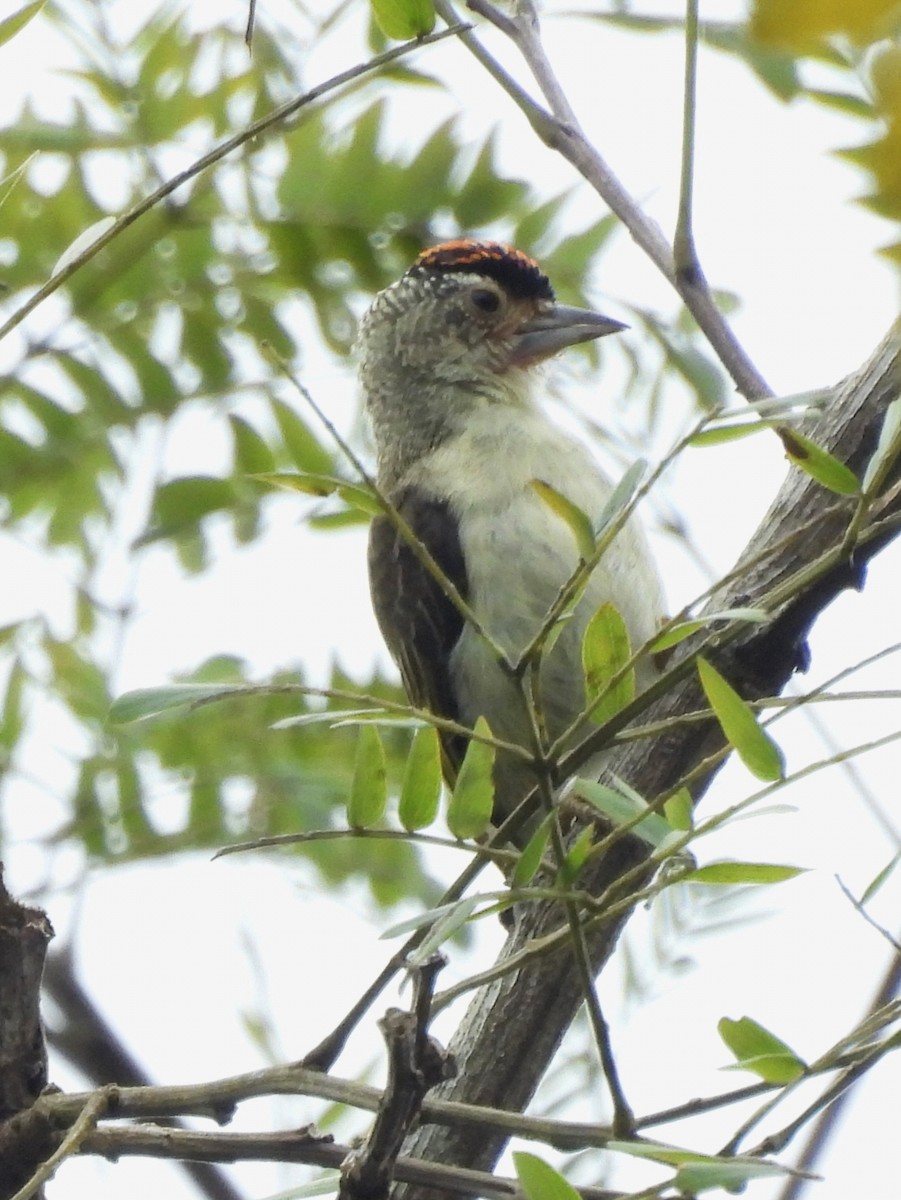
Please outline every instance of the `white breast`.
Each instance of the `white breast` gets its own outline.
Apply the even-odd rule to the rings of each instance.
[[[492,635],[514,659],[534,636],[561,587],[579,562],[573,533],[530,486],[535,478],[551,484],[596,522],[612,489],[584,446],[555,427],[536,411],[489,405],[468,417],[466,431],[419,462],[408,481],[449,500],[457,520],[467,569],[470,605]],[[664,609],[658,577],[640,526],[634,520],[620,533],[599,564],[573,617],[541,667],[541,693],[550,734],[560,733],[583,705],[581,644],[586,623],[603,602],[612,601],[626,621],[633,647],[651,638]],[[498,737],[523,742],[529,730],[522,702],[479,635],[467,626],[451,655],[451,668],[463,722],[470,724],[483,714]]]

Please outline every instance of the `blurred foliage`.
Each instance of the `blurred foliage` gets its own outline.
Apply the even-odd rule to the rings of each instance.
[[[699,31],[704,44],[740,59],[781,102],[805,99],[839,111],[866,124],[868,141],[838,152],[871,176],[871,187],[862,199],[872,210],[894,221],[901,219],[901,10],[896,0],[755,0],[748,23],[704,20]],[[632,11],[628,2],[615,11],[585,14],[597,21],[641,33],[682,32],[682,19],[652,16]],[[888,246],[884,252],[895,261],[901,259],[901,241]],[[819,69],[809,74],[805,69],[809,62]]]
[[[310,336],[343,360],[351,349],[356,317],[370,295],[399,274],[424,245],[462,233],[503,238],[535,251],[564,301],[588,304],[592,271],[617,229],[609,215],[564,235],[567,195],[541,196],[526,179],[503,175],[492,135],[475,146],[454,117],[436,125],[416,147],[398,146],[392,105],[414,103],[418,88],[441,88],[422,56],[355,80],[327,104],[309,108],[184,185],[121,233],[3,343],[8,377],[0,401],[0,531],[55,567],[65,593],[63,621],[36,610],[0,631],[0,778],[7,801],[42,759],[40,737],[49,720],[66,723],[67,764],[63,772],[36,772],[39,786],[52,790],[66,816],[44,843],[48,852],[77,849],[86,864],[219,847],[222,843],[336,824],[351,787],[354,734],[319,723],[273,730],[274,721],[306,713],[311,702],[295,691],[233,700],[111,732],[106,720],[120,652],[140,596],[99,586],[112,562],[137,564],[148,554],[169,556],[188,574],[205,574],[226,545],[265,540],[273,493],[260,477],[285,471],[349,479],[349,469],[281,393],[285,380],[273,360],[303,364]],[[240,29],[193,30],[189,20],[165,7],[123,42],[112,33],[102,5],[73,0],[66,5],[22,8],[68,38],[78,61],[61,76],[67,96],[49,117],[42,101],[24,98],[17,118],[0,131],[0,318],[5,321],[48,279],[61,259],[210,148],[305,89],[298,67],[346,16],[341,5],[319,19],[298,15],[297,30],[258,23],[250,57]],[[864,119],[882,113],[889,132],[857,154],[879,184],[872,203],[896,216],[898,52],[883,50],[874,68],[876,109],[832,34],[861,39],[863,26],[828,25],[788,38],[772,31],[772,7],[759,0],[751,27],[711,22],[703,34],[712,46],[739,57],[783,100],[805,93],[798,45],[845,74],[834,92],[805,90]],[[696,406],[710,410],[729,394],[722,372],[687,321],[634,312],[649,338],[609,350],[625,365],[624,394],[650,408],[652,433],[663,379],[678,378]],[[363,870],[380,902],[430,890],[412,849],[392,843],[371,854],[341,841],[318,845],[311,860],[332,884]],[[339,487],[332,498],[294,496],[301,518],[322,529],[366,520]],[[186,666],[182,680],[248,682],[244,663],[226,658]],[[410,733],[390,729],[383,739],[390,788],[399,787]],[[636,16],[624,6],[592,17],[650,32],[674,28],[674,22]],[[222,450],[219,468],[169,469],[194,458],[199,430]],[[338,684],[378,695],[388,687],[378,679],[342,680]],[[288,661],[276,682],[302,684],[300,668]],[[397,7],[407,21],[431,9],[418,2]],[[371,25],[369,46],[381,50],[385,33]],[[802,22],[805,5],[780,5]]]
[[[860,45],[866,45],[890,34],[900,18],[897,0],[854,0],[853,4],[844,0],[754,0],[751,22],[752,33],[759,41],[798,52],[813,48],[831,36],[841,35]]]
[[[609,215],[575,231],[567,221],[568,193],[549,197],[529,180],[504,174],[493,135],[476,142],[457,116],[439,122],[414,146],[398,135],[398,109],[442,87],[421,55],[356,79],[329,100],[237,149],[128,226],[3,342],[6,383],[0,395],[0,549],[28,552],[57,593],[0,630],[0,839],[19,835],[12,822],[36,790],[51,795],[59,819],[33,837],[49,884],[78,877],[85,868],[181,853],[212,853],[229,844],[299,832],[381,822],[384,801],[400,793],[399,819],[407,830],[426,826],[437,812],[438,748],[433,732],[420,730],[411,756],[411,730],[389,723],[361,731],[316,718],[348,704],[308,690],[301,658],[319,637],[317,629],[285,629],[285,663],[264,689],[113,728],[107,717],[117,694],[122,651],[142,604],[140,565],[150,559],[184,579],[209,576],[220,556],[267,540],[274,505],[291,502],[299,520],[326,532],[367,519],[349,467],[297,409],[281,365],[348,358],[358,314],[373,293],[399,275],[424,245],[463,233],[509,240],[536,253],[564,302],[590,305],[592,274],[619,227]],[[187,166],[309,86],[302,74],[311,51],[330,38],[346,38],[349,6],[342,0],[318,19],[297,3],[295,29],[258,20],[249,56],[241,28],[196,29],[166,6],[125,40],[111,30],[105,3],[68,0],[55,5],[28,4],[0,25],[0,63],[27,19],[54,23],[78,60],[61,77],[62,99],[28,98],[0,135],[0,324],[10,319],[74,251]],[[894,34],[889,3],[758,0],[750,23],[707,22],[701,33],[709,47],[740,59],[779,100],[811,99],[867,123],[869,143],[849,153],[872,176],[871,206],[896,219],[901,211],[901,49],[889,42],[861,57],[873,39]],[[675,382],[692,407],[709,413],[728,400],[732,388],[687,313],[632,310],[642,336],[611,347],[584,347],[583,363],[617,355],[623,401],[642,413],[642,439],[650,442],[665,423],[662,396]],[[363,878],[378,905],[435,901],[436,888],[414,843],[347,838],[284,847],[332,888]],[[451,829],[481,834],[490,811],[485,748],[473,742],[451,810]],[[374,0],[368,47],[429,27],[430,0]],[[221,655],[185,665],[175,683],[238,686],[258,683],[240,658]],[[622,0],[609,12],[580,14],[649,35],[681,29],[680,22],[637,14]],[[329,688],[399,702],[399,688],[379,678],[349,678],[335,668]],[[591,845],[575,845],[566,864],[575,876]],[[678,939],[669,927],[660,934],[660,963]],[[807,58],[833,74],[810,85]],[[271,485],[296,488],[287,502]],[[581,1094],[600,1091],[596,1072]]]
[[[55,564],[67,590],[64,621],[36,612],[2,630],[0,775],[7,801],[42,759],[41,731],[62,722],[68,762],[63,769],[36,773],[66,815],[45,842],[51,879],[53,853],[78,848],[85,863],[115,862],[340,824],[351,783],[355,733],[319,723],[274,730],[273,722],[307,713],[309,702],[296,692],[245,697],[113,731],[107,722],[119,652],[141,595],[110,595],[98,583],[113,560],[138,562],[149,553],[175,556],[183,572],[203,574],[221,552],[223,530],[242,545],[266,538],[271,490],[255,477],[286,470],[340,476],[348,470],[293,406],[276,397],[271,351],[285,362],[302,361],[310,323],[330,350],[346,358],[362,302],[403,270],[423,245],[460,231],[498,235],[538,248],[565,297],[581,303],[588,264],[613,233],[609,218],[566,238],[554,233],[566,196],[539,203],[528,183],[499,173],[493,139],[473,148],[449,119],[410,152],[391,148],[384,81],[357,80],[334,105],[312,110],[194,180],[119,234],[30,320],[5,339],[10,374],[0,401],[0,481],[2,533]],[[164,9],[122,44],[112,36],[101,7],[78,1],[41,16],[69,35],[81,60],[64,74],[70,99],[50,118],[26,97],[16,120],[1,131],[0,274],[4,321],[52,274],[57,264],[182,166],[304,88],[296,73],[308,47],[299,36],[257,26],[251,59],[238,30],[192,31],[187,19]],[[318,844],[309,859],[332,885],[361,872],[381,904],[430,891],[411,847],[391,842],[375,849],[341,840]],[[222,469],[173,474],[166,463],[190,461],[200,427],[223,445]],[[300,516],[321,527],[366,519],[353,506],[298,497]],[[182,681],[248,682],[245,663],[224,657],[189,667]],[[399,788],[410,732],[387,730],[384,739],[389,785]],[[398,698],[381,680],[334,678],[333,685]],[[435,83],[395,64],[386,76],[422,86]],[[303,684],[299,669],[288,665],[273,683]],[[147,513],[142,526],[122,541],[135,513]]]

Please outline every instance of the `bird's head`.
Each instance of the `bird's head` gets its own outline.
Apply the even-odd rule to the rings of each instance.
[[[528,402],[528,370],[564,348],[624,329],[621,323],[593,311],[557,304],[549,279],[527,254],[501,243],[462,239],[441,244],[423,251],[402,277],[378,295],[361,323],[358,344],[361,381],[380,452],[402,441],[407,448],[404,457],[418,447],[419,453],[452,431],[472,408],[489,403],[523,404]]]

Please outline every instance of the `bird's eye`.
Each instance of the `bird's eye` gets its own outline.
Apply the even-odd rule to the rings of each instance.
[[[499,295],[495,292],[487,289],[476,289],[471,294],[472,302],[477,308],[486,313],[495,313],[499,308],[501,303]]]

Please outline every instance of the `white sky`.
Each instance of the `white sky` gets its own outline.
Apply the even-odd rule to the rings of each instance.
[[[313,877],[276,860],[175,861],[96,874],[85,890],[79,913],[79,961],[98,1001],[160,1083],[228,1075],[261,1064],[235,1013],[270,1005],[287,1056],[312,1046],[380,964],[388,951],[362,895],[336,901],[315,896]],[[715,1026],[721,1016],[751,1015],[813,1059],[862,1015],[887,965],[889,946],[851,910],[834,880],[835,872],[859,895],[893,851],[838,770],[785,795],[796,812],[737,824],[699,847],[699,854],[798,863],[811,873],[764,896],[767,919],[674,945],[696,965],[680,974],[653,964],[654,914],[640,914],[629,943],[648,995],[644,1004],[620,1003],[620,965],[603,984],[625,1087],[638,1113],[738,1084]],[[828,152],[862,138],[862,127],[812,104],[781,106],[730,58],[702,52],[696,209],[699,248],[709,280],[742,296],[736,331],[775,390],[786,394],[832,382],[862,363],[897,313],[896,275],[873,253],[894,231],[850,201],[864,190],[863,177]],[[248,552],[222,539],[220,561],[203,580],[185,580],[158,554],[142,570],[140,605],[122,664],[121,688],[153,685],[217,652],[239,652],[262,674],[299,658],[319,675],[335,655],[353,671],[386,661],[367,605],[362,534],[323,539],[299,528],[288,505],[275,510],[263,545]],[[630,39],[593,25],[546,21],[547,48],[568,79],[577,110],[609,161],[668,232],[673,226],[678,179],[682,47],[675,37]],[[766,509],[786,468],[779,447],[761,440],[685,455],[666,491],[715,570],[726,570]],[[392,114],[397,138],[417,141],[460,101],[473,139],[499,124],[502,165],[550,194],[574,182],[568,168],[530,139],[522,121],[456,45],[423,54],[423,64],[452,80],[452,98],[418,92],[415,132],[407,107]],[[868,1080],[826,1163],[815,1200],[885,1200],[898,1194],[894,1153],[901,1068],[888,1060]],[[864,594],[844,596],[820,621],[812,641],[811,683],[895,640],[899,556],[896,550],[876,561]],[[51,1200],[182,1198],[195,1194],[170,1168],[140,1160],[112,1165],[84,1162],[67,1165],[50,1191]],[[60,60],[59,46],[40,19],[0,53],[0,119],[8,119],[24,93],[40,94],[44,113],[67,95],[66,78],[47,74]],[[52,599],[58,570],[5,540],[2,573],[19,584],[0,604],[0,622],[39,609],[64,622]],[[672,306],[665,286],[625,236],[606,260],[599,295],[666,311]],[[842,745],[853,745],[898,722],[886,704],[820,710]],[[330,45],[304,65],[304,80],[314,82],[360,58],[354,10]],[[654,539],[673,607],[706,584],[672,541]],[[353,397],[351,369],[315,359],[304,382],[345,414]],[[896,808],[899,754],[884,751],[859,767],[886,809]],[[802,720],[779,732],[792,769],[826,753]],[[249,1196],[264,1196],[298,1178],[292,1169],[236,1168]],[[738,1118],[730,1111],[707,1126],[659,1131],[713,1151]],[[317,1105],[301,1101],[287,1114],[282,1104],[256,1107],[246,1127],[316,1119]],[[724,773],[702,813],[752,791],[750,777],[735,765]],[[246,5],[193,1],[192,21],[243,24]],[[199,470],[218,431],[199,427],[178,469]],[[375,1057],[377,1044],[368,1031],[337,1069],[348,1076]],[[877,896],[873,914],[896,932],[899,884]],[[25,844],[11,858],[12,882],[30,879],[37,857]],[[891,687],[898,673],[890,659],[852,686]],[[574,227],[592,219],[598,211],[586,188],[574,208]],[[25,795],[8,797],[9,815],[29,827]],[[265,970],[267,994],[262,999],[245,938]],[[702,9],[710,19],[731,16],[737,6],[709,2]],[[765,1200],[779,1189],[762,1182],[748,1188],[751,1200]],[[62,899],[50,912],[59,930],[68,926]],[[288,10],[261,0],[258,20]],[[75,1083],[60,1065],[56,1082]],[[688,926],[706,920],[696,906]]]

